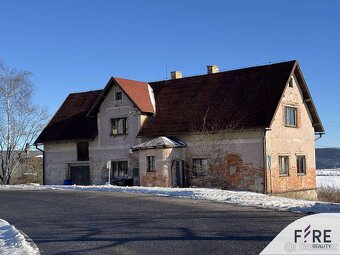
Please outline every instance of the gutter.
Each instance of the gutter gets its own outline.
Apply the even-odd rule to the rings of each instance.
[[[43,185],[45,185],[45,151],[37,147],[40,145],[36,144],[35,145],[36,149],[42,152],[43,154]]]

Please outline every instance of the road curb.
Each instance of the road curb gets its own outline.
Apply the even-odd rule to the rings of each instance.
[[[24,236],[25,239],[29,244],[36,252],[36,255],[41,255],[40,251],[38,247],[32,239],[26,234],[22,231],[21,230],[17,230]]]

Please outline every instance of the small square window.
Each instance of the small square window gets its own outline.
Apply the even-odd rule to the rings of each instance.
[[[148,156],[146,157],[147,161],[147,172],[151,172],[155,171],[155,157],[153,156]]]
[[[126,177],[128,174],[128,161],[114,161],[112,162],[113,176],[114,178],[119,177]]]
[[[196,158],[192,160],[192,172],[193,176],[198,176],[196,177],[205,176],[208,174],[208,160],[205,158]]]
[[[279,165],[280,167],[279,172],[280,170],[279,174],[283,176],[287,176],[289,173],[289,157],[287,156],[279,156]]]
[[[306,173],[306,160],[305,156],[297,156],[297,174],[300,175],[305,175]]]
[[[297,108],[293,107],[290,107],[286,106],[285,109],[285,126],[292,127],[297,127]]]
[[[122,100],[122,92],[116,92],[115,95],[115,100]]]

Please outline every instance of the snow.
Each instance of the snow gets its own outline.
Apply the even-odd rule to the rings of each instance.
[[[39,255],[40,253],[38,249],[39,248],[33,248],[30,244],[25,238],[23,234],[18,231],[14,226],[9,224],[7,221],[0,219],[0,254],[5,255]]]
[[[333,176],[316,176],[317,182],[317,186],[320,187],[326,187],[328,186],[333,188],[338,189],[340,190],[340,176],[336,176],[337,175]]]
[[[251,192],[241,191],[232,191],[215,189],[199,188],[174,188],[152,187],[122,187],[110,185],[77,186],[75,185],[69,186],[63,185],[9,185],[5,186],[0,186],[0,189],[44,190],[66,190],[112,192],[127,192],[149,194],[161,196],[197,199],[201,199],[222,202],[244,206],[253,206],[263,208],[274,209],[284,211],[288,211],[306,213],[323,213],[340,212],[340,204],[316,201],[312,201],[274,196]]]
[[[340,169],[338,168],[336,169],[317,169],[316,171],[316,175],[319,176],[340,176]]]

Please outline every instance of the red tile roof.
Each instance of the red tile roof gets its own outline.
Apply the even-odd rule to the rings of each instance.
[[[154,113],[154,109],[150,99],[148,87],[148,83],[142,82],[137,81],[114,77],[113,79],[116,81],[130,99],[134,102],[141,112],[148,113]]]

